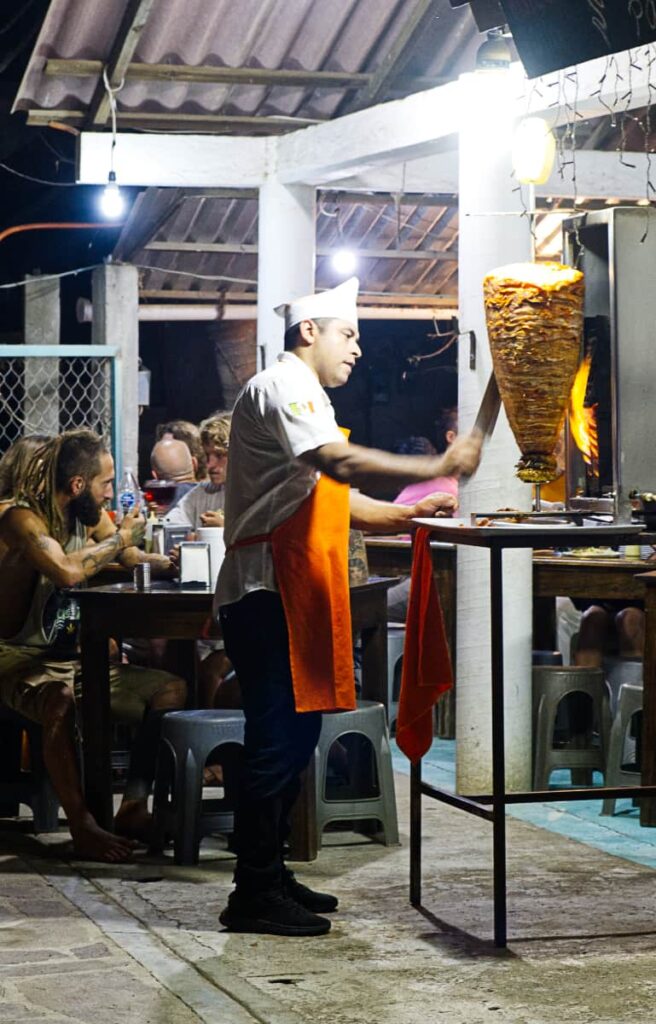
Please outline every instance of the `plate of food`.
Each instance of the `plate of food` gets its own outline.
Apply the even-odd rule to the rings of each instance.
[[[587,546],[585,547],[575,548],[570,551],[569,557],[584,559],[617,559],[621,557],[621,553],[609,547],[597,547]]]

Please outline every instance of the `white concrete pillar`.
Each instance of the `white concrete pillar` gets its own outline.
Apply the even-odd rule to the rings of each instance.
[[[272,176],[259,190],[258,239],[258,268],[257,339],[260,368],[271,365],[283,348],[284,322],[274,311],[275,306],[314,291],[316,235],[316,189],[307,185],[285,186]]]
[[[28,357],[25,363],[24,385],[25,389],[23,413],[25,434],[43,433],[55,436],[60,432],[59,415],[59,372],[58,361],[52,358],[36,358]],[[26,275],[27,283],[24,288],[24,341],[26,345],[58,345],[60,341],[60,280],[44,280],[38,275]]]
[[[470,339],[465,334],[459,342],[459,429],[464,432],[472,426],[491,368],[483,301],[483,279],[487,272],[503,264],[530,259],[530,231],[528,221],[518,216],[523,208],[511,174],[512,121],[508,112],[513,98],[522,90],[511,72],[477,72],[462,77],[465,98],[459,144],[459,286],[460,330],[476,334],[476,367],[470,370]],[[489,557],[487,550],[460,547],[458,555],[457,658],[457,790],[462,793],[490,793],[492,773],[491,744]],[[530,788],[531,744],[531,668],[532,596],[531,555],[529,551],[504,552],[504,585],[506,784],[509,789]],[[519,453],[502,409],[492,440],[487,446],[478,474],[460,490],[461,513],[468,518],[470,512],[488,512],[503,507],[531,508],[531,488],[517,479],[514,472]]]
[[[114,454],[118,480],[124,466],[131,466],[136,473],[138,465],[138,440],[139,418],[138,387],[138,345],[139,339],[138,316],[138,272],[135,267],[125,264],[106,264],[93,271],[92,282],[93,321],[92,326],[92,344],[104,344],[119,347],[119,375],[120,385],[117,391],[118,449]]]

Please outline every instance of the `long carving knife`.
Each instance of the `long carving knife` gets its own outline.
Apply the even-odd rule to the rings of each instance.
[[[489,378],[475,421],[473,430],[480,432],[484,439],[489,438],[492,434],[497,421],[501,405],[501,399],[494,371],[492,371]]]

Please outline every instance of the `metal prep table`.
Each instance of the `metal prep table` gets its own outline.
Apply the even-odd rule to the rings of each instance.
[[[421,761],[411,768],[410,863],[410,902],[417,907],[421,904],[421,797],[426,796],[490,821],[493,827],[494,940],[496,947],[505,947],[507,943],[505,810],[507,804],[555,801],[570,801],[656,794],[656,785],[614,788],[600,787],[505,793],[504,711],[503,596],[503,548],[541,548],[550,547],[619,545],[627,542],[642,530],[640,525],[618,525],[580,526],[527,523],[472,526],[468,520],[416,519],[415,524],[431,529],[436,540],[489,549],[490,560],[492,743],[492,794],[461,796],[422,781]]]

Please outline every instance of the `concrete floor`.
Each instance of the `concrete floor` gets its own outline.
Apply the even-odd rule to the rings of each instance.
[[[216,918],[229,891],[233,860],[216,842],[205,843],[199,869],[178,869],[170,862],[145,858],[119,868],[62,861],[64,833],[39,841],[16,828],[0,833],[0,1021],[65,1024],[269,1024],[418,1024],[442,1019],[447,1024],[555,1024],[565,1021],[583,1024],[648,1024],[656,1018],[656,878],[652,869],[607,854],[518,820],[508,819],[510,948],[502,953],[491,944],[491,830],[485,822],[431,802],[425,808],[424,912],[412,909],[407,902],[407,776],[396,777],[404,845],[389,849],[347,833],[330,833],[318,862],[298,869],[303,878],[340,896],[341,908],[327,937],[293,940],[221,932]]]

